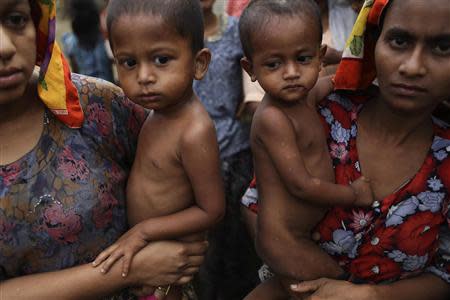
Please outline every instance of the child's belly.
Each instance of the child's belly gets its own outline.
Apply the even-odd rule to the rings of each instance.
[[[194,195],[190,183],[185,176],[176,176],[176,173],[171,176],[161,176],[150,178],[143,176],[137,170],[133,170],[130,175],[127,186],[127,200],[126,205],[129,224],[133,225],[147,219],[172,214],[188,208],[194,204]]]

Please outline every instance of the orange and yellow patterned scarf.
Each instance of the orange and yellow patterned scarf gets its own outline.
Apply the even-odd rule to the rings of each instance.
[[[30,0],[32,9],[32,14],[37,30],[37,60],[36,65],[40,66],[39,80],[38,85],[38,94],[40,98],[44,103],[59,120],[71,128],[77,128],[81,127],[84,117],[80,104],[77,90],[71,80],[70,68],[60,48],[55,40],[56,22],[56,0]]]
[[[374,30],[378,30],[380,19],[384,9],[390,0],[366,0],[356,21],[343,53],[343,56],[334,78],[335,85],[335,89],[348,90],[358,90],[367,88],[372,83],[376,76],[376,72],[374,58],[374,52],[376,41],[376,36],[370,33]]]

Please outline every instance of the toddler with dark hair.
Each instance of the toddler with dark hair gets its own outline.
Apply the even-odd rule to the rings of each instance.
[[[288,279],[314,279],[325,274],[335,278],[343,274],[343,270],[311,240],[311,230],[323,217],[328,207],[332,205],[353,205],[368,206],[374,201],[368,180],[362,178],[347,186],[334,184],[334,177],[322,124],[316,110],[317,103],[332,91],[331,79],[327,76],[318,82],[321,60],[326,50],[326,46],[321,46],[322,30],[319,8],[313,0],[253,0],[244,11],[240,21],[240,36],[246,57],[242,59],[242,65],[253,80],[257,80],[266,93],[254,116],[251,131],[251,145],[254,157],[259,199],[257,232],[256,241],[258,252],[262,258],[273,270],[276,274]],[[284,252],[277,244],[278,237],[274,232],[284,232],[294,243],[302,245],[298,263],[304,266],[302,274],[281,274]],[[247,299],[276,299],[276,295],[265,292],[249,295]],[[273,290],[279,285],[276,280],[264,284]]]
[[[102,263],[102,271],[106,272],[118,260],[123,257],[123,276],[127,274],[132,257],[150,241],[165,239],[197,240],[204,239],[203,232],[209,229],[221,219],[224,212],[224,195],[219,166],[219,154],[214,125],[192,88],[193,79],[200,80],[207,71],[211,56],[210,51],[203,47],[203,22],[199,0],[127,0],[112,0],[109,4],[107,22],[111,45],[118,69],[119,78],[125,94],[134,102],[151,110],[141,130],[135,159],[127,186],[127,209],[129,224],[134,227],[118,241],[100,254],[94,262],[95,267]],[[180,288],[157,287],[158,292],[165,289],[168,299],[181,299]]]

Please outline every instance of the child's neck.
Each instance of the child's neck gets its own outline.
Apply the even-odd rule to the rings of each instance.
[[[205,38],[207,38],[214,35],[218,32],[219,28],[219,20],[212,10],[206,10],[208,11],[204,11],[203,20],[204,18],[204,32]]]
[[[266,98],[268,103],[277,107],[284,110],[288,110],[296,108],[305,106],[308,104],[307,101],[308,98],[307,95],[304,97],[295,101],[285,101],[274,97],[268,94],[263,98]]]
[[[184,95],[180,101],[174,104],[169,106],[162,109],[155,110],[154,114],[162,115],[168,117],[174,117],[183,112],[186,107],[191,104],[195,100],[197,96],[194,94],[192,90],[191,90]]]

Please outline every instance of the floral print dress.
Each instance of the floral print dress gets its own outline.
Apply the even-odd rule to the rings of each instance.
[[[50,112],[46,113],[44,130],[38,143],[32,150],[16,162],[6,165],[0,165],[0,281],[23,275],[62,269],[89,262],[107,246],[114,242],[127,228],[125,205],[125,190],[127,177],[132,163],[139,131],[146,114],[144,110],[136,106],[124,97],[120,89],[102,80],[73,74],[72,79],[77,87],[85,116],[83,126],[79,129],[70,129],[57,120]]]
[[[379,202],[375,202],[372,208],[352,208],[332,207],[315,229],[320,235],[319,245],[358,281],[377,283],[394,281],[424,272],[430,272],[450,283],[450,132],[449,125],[434,118],[434,127],[435,135],[427,156],[420,169],[413,178],[406,182],[396,191]],[[319,109],[327,135],[327,141],[335,172],[336,183],[347,185],[361,176],[356,142],[358,114],[362,106],[337,93],[330,95]],[[253,182],[241,201],[245,205],[257,213],[257,196],[256,183]]]

